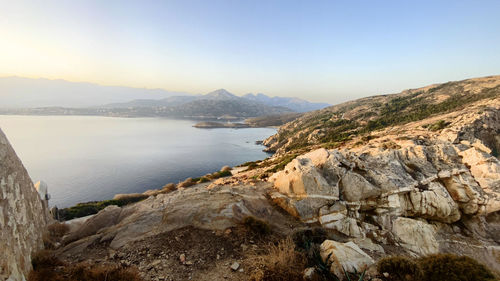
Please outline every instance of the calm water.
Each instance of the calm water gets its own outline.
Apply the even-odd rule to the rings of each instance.
[[[224,165],[233,166],[248,161],[267,158],[268,154],[262,152],[263,147],[255,144],[255,140],[261,140],[275,133],[274,129],[266,128],[244,129],[197,129],[192,127],[194,121],[147,118],[123,118],[64,116],[0,116],[0,126],[8,138],[27,169],[33,181],[43,180],[47,183],[52,197],[50,204],[65,207],[80,202],[109,199],[118,193],[142,192],[149,189],[158,188],[169,182],[177,182],[188,177],[196,177],[219,170]]]

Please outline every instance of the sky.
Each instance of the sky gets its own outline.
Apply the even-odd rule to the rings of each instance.
[[[133,1],[120,0],[54,1],[0,0],[0,76],[37,77],[92,82],[101,84],[164,89],[177,92],[206,93],[219,88],[224,88],[236,94],[255,93],[261,92],[273,96],[291,96],[316,101],[335,103],[369,95],[393,93],[434,83],[483,76],[500,74],[500,0],[450,1],[397,1],[369,0],[365,1],[223,0]]]

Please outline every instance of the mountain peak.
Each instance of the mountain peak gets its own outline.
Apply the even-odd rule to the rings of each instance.
[[[209,93],[204,96],[213,99],[233,99],[238,98],[237,96],[231,93],[226,90],[221,88],[221,89],[216,90]]]

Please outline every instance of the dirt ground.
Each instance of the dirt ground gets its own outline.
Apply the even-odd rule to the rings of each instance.
[[[242,226],[228,229],[222,232],[218,232],[191,227],[187,227],[150,237],[127,245],[117,251],[110,250],[107,244],[98,242],[77,255],[69,256],[61,256],[60,258],[69,263],[88,262],[92,264],[118,264],[126,267],[132,266],[137,268],[144,280],[248,280],[251,269],[245,266],[245,253],[257,251],[268,243],[278,242],[282,237],[276,234],[269,234],[264,237],[250,232]],[[230,268],[236,263],[240,264],[237,269]]]

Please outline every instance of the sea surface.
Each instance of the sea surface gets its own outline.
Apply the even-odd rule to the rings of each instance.
[[[194,121],[153,118],[125,118],[82,116],[0,116],[0,127],[4,132],[28,171],[33,181],[44,180],[48,185],[51,197],[50,206],[66,207],[82,202],[110,199],[117,193],[133,193],[160,188],[170,182],[176,183],[188,177],[196,177],[219,170],[224,165],[234,166],[242,163],[266,158],[270,155],[262,151],[263,146],[254,144],[258,140],[262,140],[275,133],[275,129],[270,128],[220,129],[201,129],[193,128]]]

